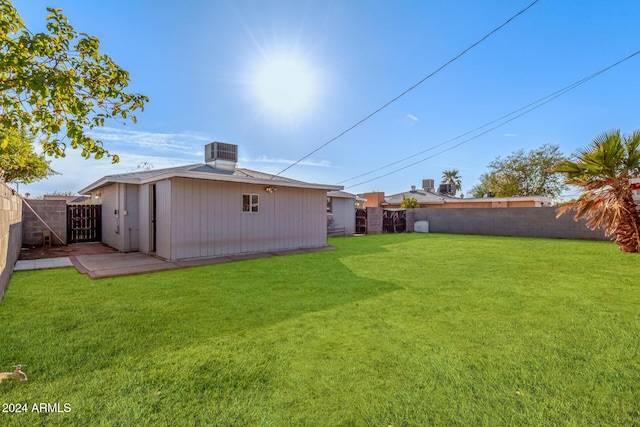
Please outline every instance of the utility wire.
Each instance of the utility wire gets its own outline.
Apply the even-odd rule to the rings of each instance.
[[[623,59],[565,87],[525,106],[466,133],[417,153],[397,161],[341,182],[347,182],[379,171],[387,168],[449,143],[502,120],[508,117],[512,117],[478,134],[441,151],[417,161],[376,177],[349,186],[344,188],[350,188],[377,180],[416,165],[465,144],[502,126],[548,103],[611,69],[640,54],[640,49]]]
[[[441,143],[435,145],[396,161],[353,177],[337,182],[337,184],[342,184],[371,174],[395,165],[440,147],[457,140],[491,125],[527,109],[548,99],[550,100],[574,88],[603,73],[640,53],[640,50],[619,61],[605,68],[604,68],[589,76],[535,101],[525,106],[511,112],[469,131]],[[504,122],[504,124],[509,122]]]
[[[511,17],[501,25],[494,29],[450,60],[406,90],[383,105],[336,136],[326,142],[306,155],[285,168],[273,176],[272,179],[293,167],[352,130],[372,117],[416,88],[424,82],[464,55],[498,31],[536,4],[540,0],[534,0],[532,3]]]

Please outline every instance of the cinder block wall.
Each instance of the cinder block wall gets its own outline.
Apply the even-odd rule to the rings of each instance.
[[[21,215],[22,204],[21,199],[8,187],[4,183],[0,181],[0,265],[1,269],[0,276],[0,302],[2,299],[10,279],[21,248]]]
[[[367,215],[367,228],[366,230],[367,234],[381,234],[383,229],[383,209],[378,207],[366,207]]]
[[[571,212],[556,219],[556,208],[550,207],[539,207],[537,208],[476,208],[472,209],[458,208],[445,209],[431,208],[415,209],[415,221],[425,220],[429,221],[429,231],[436,233],[468,234],[527,237],[558,238],[594,240],[610,240],[601,228],[593,231],[586,227],[584,220],[575,222]]]
[[[28,200],[25,202],[34,209],[38,214],[62,240],[57,239],[52,232],[52,245],[62,245],[66,244],[67,234],[67,209],[65,200]],[[38,219],[31,209],[25,204],[22,211],[23,229],[22,239],[24,245],[41,246],[43,243],[43,231],[47,229],[40,219]]]
[[[414,232],[416,218],[415,220],[415,213],[416,209],[412,208],[408,208],[407,210],[406,208],[406,232]]]

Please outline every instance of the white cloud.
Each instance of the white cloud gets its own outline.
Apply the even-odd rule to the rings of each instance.
[[[243,162],[252,163],[280,164],[286,165],[290,165],[296,162],[295,161],[286,159],[278,158],[270,158],[266,156],[261,156],[255,159],[247,158],[240,158],[239,160]],[[311,159],[300,161],[299,165],[317,167],[331,167],[331,162],[327,160],[322,160],[318,161]]]
[[[517,135],[518,134],[511,133],[507,133],[503,135],[506,137],[516,137]]]
[[[203,145],[210,141],[210,139],[202,135],[191,133],[156,133],[112,128],[108,127],[93,129],[90,133],[92,137],[104,141],[106,146],[126,146],[132,148],[137,148],[152,149],[162,151],[167,151],[178,150],[186,153],[195,150],[200,150]]]
[[[419,121],[419,119],[415,116],[411,114],[407,114],[407,117],[412,120],[415,121]]]

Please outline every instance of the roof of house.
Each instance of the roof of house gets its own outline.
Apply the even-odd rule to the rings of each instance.
[[[72,196],[52,195],[44,195],[43,198],[45,200],[62,200],[66,202],[68,204],[79,204],[87,200],[87,196],[70,195]]]
[[[381,204],[382,206],[389,205],[401,205],[403,198],[415,198],[419,204],[442,204],[445,200],[454,198],[445,195],[437,194],[420,189],[418,189],[387,196]]]
[[[390,205],[394,206],[402,203],[403,196],[407,198],[415,198],[420,205],[427,204],[461,203],[494,202],[534,201],[550,206],[552,202],[552,198],[544,196],[501,197],[483,198],[463,198],[453,197],[441,194],[437,194],[423,190],[417,190],[413,191],[409,191],[385,197],[384,202],[381,203],[382,207]]]
[[[342,198],[355,199],[358,197],[354,194],[343,191],[335,190],[333,191],[329,191],[327,195],[329,197]]]
[[[109,175],[102,178],[79,191],[80,194],[86,194],[99,188],[112,183],[145,184],[175,177],[179,177],[208,180],[257,184],[275,185],[287,187],[321,189],[329,191],[336,190],[342,190],[343,186],[309,183],[288,178],[243,168],[236,168],[232,169],[218,168],[206,163],[201,163],[176,167]]]

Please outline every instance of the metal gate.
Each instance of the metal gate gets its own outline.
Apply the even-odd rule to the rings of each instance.
[[[101,241],[101,205],[67,205],[67,243],[73,243]]]
[[[401,233],[406,231],[406,210],[383,210],[383,232],[388,233]]]
[[[366,234],[367,226],[367,213],[366,209],[356,209],[355,218],[355,234]]]

